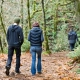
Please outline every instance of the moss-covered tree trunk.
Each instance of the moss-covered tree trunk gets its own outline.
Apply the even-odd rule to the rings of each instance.
[[[3,33],[2,35],[0,35],[0,47],[1,47],[1,50],[3,54],[3,46],[5,47],[6,44],[6,39],[5,39],[5,36],[6,36],[6,29],[5,30],[4,19],[3,19],[3,2],[4,2],[4,0],[1,0],[1,5],[0,5],[0,26],[1,26]],[[1,31],[0,34],[2,33]],[[3,39],[1,40],[1,39]],[[4,45],[2,46],[2,45]],[[4,36],[4,37],[3,36]],[[2,38],[3,37],[3,38]],[[4,41],[3,41],[4,40]]]
[[[3,48],[1,39],[1,35],[0,38],[0,43],[1,51],[3,54]]]
[[[46,51],[49,51],[48,38],[47,40],[46,29],[46,22],[45,15],[44,4],[44,0],[42,0],[42,8],[43,12],[44,24],[44,33],[45,43],[46,47],[45,45],[46,49]]]
[[[21,0],[21,24],[23,30],[23,0]]]
[[[54,21],[54,35],[55,39],[57,35],[57,31],[58,19],[58,3],[56,3],[55,7],[56,5],[54,13],[54,19],[53,17]]]
[[[28,26],[30,30],[31,28],[31,24],[30,13],[30,5],[29,0],[27,0],[27,4],[28,12]]]
[[[2,0],[1,5],[0,17],[0,19],[1,25],[6,36],[5,24],[4,26],[3,17],[3,6],[2,8],[4,0]]]
[[[75,0],[74,2],[75,6],[74,4],[76,16],[76,21],[78,22],[79,28],[80,26],[80,0]]]
[[[38,1],[34,0],[32,6],[33,4],[33,10],[31,14],[30,15],[30,19],[32,19],[36,13],[40,12],[41,11],[43,10],[41,9],[37,9],[35,8],[39,5],[35,5],[38,3],[36,2]]]

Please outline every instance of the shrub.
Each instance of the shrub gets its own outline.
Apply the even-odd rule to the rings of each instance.
[[[80,74],[80,69],[79,67],[76,71],[77,74]]]
[[[24,42],[21,47],[21,51],[24,52],[29,51],[30,47],[30,45],[29,41],[25,40],[24,41]],[[4,53],[8,53],[8,47],[4,47]]]
[[[23,52],[29,51],[30,47],[30,45],[29,41],[25,40],[24,41],[24,42],[21,48],[22,49],[22,53]]]
[[[57,34],[57,39],[54,39],[54,51],[57,51],[68,50],[68,45],[69,47],[68,40],[68,36],[65,30],[66,30],[67,26],[66,25],[62,25],[61,28],[60,32],[59,30]]]
[[[80,44],[77,48],[76,46],[76,50],[75,48],[74,51],[68,52],[70,53],[66,55],[73,60],[75,62],[76,61],[80,61]]]

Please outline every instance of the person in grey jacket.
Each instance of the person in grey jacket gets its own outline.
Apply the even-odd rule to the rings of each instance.
[[[7,36],[6,34],[8,45],[8,57],[6,65],[6,72],[5,72],[8,77],[9,75],[9,71],[11,67],[12,58],[14,53],[14,49],[16,53],[16,64],[15,71],[16,73],[20,73],[20,69],[19,71],[20,66],[20,62],[21,50],[21,45],[23,44],[24,38],[22,28],[19,26],[20,20],[21,19],[17,18],[14,20],[14,24],[9,26],[8,30],[7,31]]]
[[[42,46],[42,42],[44,41],[43,32],[40,28],[39,23],[35,22],[34,24],[33,22],[33,27],[30,31],[28,37],[28,41],[30,41],[30,46],[31,44],[30,51],[30,52],[32,56],[32,60],[31,71],[32,75],[35,75],[36,73],[36,54],[37,56],[37,60],[38,58],[37,65],[37,71],[40,75],[41,73],[42,67],[41,60]]]

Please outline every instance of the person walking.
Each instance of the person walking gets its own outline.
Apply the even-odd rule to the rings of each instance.
[[[20,20],[21,19],[17,18],[14,20],[14,24],[10,25],[7,31],[7,36],[6,34],[8,45],[8,57],[6,65],[6,71],[5,72],[8,77],[10,72],[9,71],[11,67],[12,58],[14,53],[14,49],[16,53],[16,64],[15,71],[16,73],[20,73],[20,63],[21,49],[21,45],[23,44],[24,38],[22,28],[19,26]]]
[[[71,26],[70,30],[68,34],[68,37],[70,48],[71,51],[74,51],[74,49],[76,41],[78,41],[77,33],[75,32],[73,28],[75,26]]]
[[[42,53],[42,43],[44,41],[44,37],[43,37],[43,31],[41,30],[38,22],[35,22],[33,23],[33,28],[30,31],[28,36],[28,41],[30,41],[30,44],[31,46],[30,46],[30,52],[32,56],[31,72],[33,77],[36,74],[36,69],[38,73],[41,74],[42,73],[41,54]],[[38,61],[37,61],[37,66],[36,66],[36,55],[37,55],[37,59]],[[37,68],[36,68],[37,67]]]

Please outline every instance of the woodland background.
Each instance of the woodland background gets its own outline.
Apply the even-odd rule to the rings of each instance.
[[[73,73],[73,70],[76,70],[77,73],[80,73],[80,47],[79,42],[76,42],[75,48],[74,51],[70,51],[69,48],[68,37],[68,33],[70,29],[71,26],[74,26],[74,29],[77,33],[79,41],[80,41],[80,0],[0,0],[0,71],[1,69],[0,78],[2,80],[6,80],[4,79],[11,80],[19,80],[17,79],[24,80],[22,79],[27,80],[80,80],[80,75],[75,75],[77,74]],[[20,18],[21,20],[20,26],[22,27],[24,35],[24,42],[21,48],[22,48],[22,57],[21,58],[22,62],[21,67],[21,71],[24,73],[20,75],[12,75],[12,77],[8,77],[6,78],[3,73],[5,64],[7,59],[7,55],[8,47],[6,39],[6,35],[7,29],[9,25],[13,24],[13,22],[16,17]],[[29,54],[23,54],[24,53],[29,53],[30,45],[28,41],[27,40],[28,33],[32,27],[32,23],[35,21],[38,21],[42,30],[43,30],[45,40],[43,43],[43,57],[42,61],[43,65],[43,72],[42,77],[37,77],[37,75],[34,79],[29,73],[30,71],[30,67],[31,55]],[[14,68],[15,62],[15,57],[14,55],[12,64],[14,65],[11,67]],[[12,72],[14,72],[14,71],[12,68]],[[47,56],[45,55],[46,53],[47,55]],[[27,69],[26,67],[27,65]]]
[[[7,53],[7,49],[6,32],[9,25],[13,24],[14,18],[19,17],[21,19],[21,23],[20,24],[23,29],[25,39],[23,44],[22,47],[22,51],[29,51],[30,45],[28,41],[27,40],[27,36],[29,31],[32,27],[32,23],[35,21],[38,21],[43,31],[45,40],[43,44],[43,49],[44,53],[49,53],[47,54],[51,53],[56,52],[69,50],[69,46],[67,36],[68,33],[71,25],[74,25],[74,28],[78,35],[78,38],[80,38],[80,27],[79,29],[80,23],[80,0],[0,0],[0,51],[3,53]],[[79,47],[78,41],[76,44],[76,47]]]

